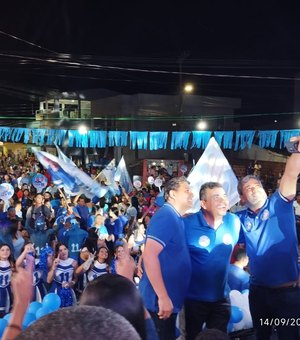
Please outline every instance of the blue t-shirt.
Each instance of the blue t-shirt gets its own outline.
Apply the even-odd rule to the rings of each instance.
[[[104,239],[108,234],[108,232],[107,228],[103,225],[98,228],[96,228],[96,232],[98,236],[100,239]]]
[[[34,243],[36,254],[38,256],[40,255],[40,251],[45,247],[48,242],[49,245],[51,235],[55,233],[55,231],[54,229],[42,230],[35,230],[31,228],[27,228],[27,232],[28,231],[30,236],[30,240]]]
[[[82,206],[78,204],[75,208],[77,209],[72,209],[79,213],[80,218],[81,216],[80,225],[83,227],[87,227],[87,223],[89,215],[89,208],[85,205]]]
[[[87,226],[89,228],[93,227],[93,226],[95,219],[95,215],[91,215],[88,217]]]
[[[191,271],[191,263],[185,238],[183,220],[179,213],[170,204],[166,203],[152,218],[147,230],[146,244],[148,239],[154,240],[162,245],[163,249],[159,255],[159,259],[164,283],[169,296],[173,304],[174,308],[173,312],[176,313],[180,311],[188,288]],[[158,312],[158,298],[148,278],[146,271],[144,271],[139,287],[146,308],[153,312]]]
[[[127,224],[124,222],[123,215],[122,215],[113,221],[110,220],[110,218],[107,218],[104,223],[107,230],[109,234],[114,234],[114,235],[116,239],[119,238],[120,235],[124,233],[124,226]]]
[[[80,229],[78,225],[74,224],[76,225],[72,225],[70,229],[65,231],[62,236],[61,241],[68,247],[69,253],[69,257],[77,261],[78,262],[79,261],[80,251],[83,246],[86,239],[87,239],[88,233],[84,230]]]
[[[196,213],[184,218],[185,230],[188,248],[190,253],[192,266],[192,275],[188,292],[187,298],[192,300],[213,302],[221,300],[225,297],[225,287],[230,263],[230,259],[232,251],[239,238],[240,225],[240,221],[234,214],[228,213],[224,216],[222,224],[216,229],[208,225],[203,216],[202,211]]]
[[[245,241],[247,254],[249,258],[249,264],[251,276],[250,283],[256,285],[270,287],[278,286],[284,283],[298,280],[299,273],[297,260],[298,260],[297,238],[296,234],[294,210],[293,209],[293,201],[289,201],[282,196],[277,190],[271,197],[267,199],[264,205],[257,214],[249,209],[236,213],[241,221],[243,229],[243,234]]]
[[[249,289],[249,285],[250,275],[246,271],[239,267],[233,264],[231,264],[229,268],[228,279],[228,285],[231,291],[232,290],[237,290],[241,292],[246,289]]]

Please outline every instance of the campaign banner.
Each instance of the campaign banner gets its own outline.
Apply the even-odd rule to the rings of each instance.
[[[34,175],[32,179],[32,185],[36,188],[38,193],[40,193],[42,192],[44,188],[46,188],[48,183],[48,179],[43,174],[39,173],[38,173]]]
[[[1,184],[0,185],[0,199],[4,200],[2,201],[7,201],[12,197],[14,193],[14,189],[12,185],[8,183],[3,183]]]

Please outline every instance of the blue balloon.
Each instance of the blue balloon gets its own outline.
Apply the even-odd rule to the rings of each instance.
[[[52,311],[56,311],[60,307],[61,303],[61,299],[57,294],[53,293],[48,293],[43,299],[42,303],[44,308],[45,307],[46,307],[52,310]]]
[[[243,312],[239,307],[235,306],[231,306],[231,314],[230,321],[228,322],[232,323],[236,323],[240,322],[243,318]]]
[[[35,319],[36,321],[36,315],[32,313],[27,312],[24,317],[22,327],[23,325],[23,329],[27,328],[29,324],[33,322]]]
[[[37,310],[41,308],[43,306],[42,303],[41,303],[37,301],[32,301],[34,302],[31,302],[27,310],[27,314],[28,313],[36,314]]]
[[[8,323],[9,322],[5,319],[0,319],[0,338],[1,338],[6,327]]]
[[[3,318],[4,319],[8,321],[9,321],[12,315],[12,313],[10,313],[6,314]]]
[[[233,325],[230,321],[227,326],[227,332],[229,333],[233,332]]]
[[[38,319],[52,312],[53,311],[49,308],[47,307],[43,307],[39,309],[38,309],[36,313],[36,319]]]

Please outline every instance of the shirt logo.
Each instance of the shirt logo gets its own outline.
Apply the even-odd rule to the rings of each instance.
[[[251,221],[250,220],[246,220],[245,223],[245,228],[247,231],[251,231],[251,230],[253,226]]]
[[[202,235],[201,237],[200,235],[199,241],[200,242],[198,242],[201,247],[208,247],[210,245],[210,241],[209,237],[205,236],[207,235]]]
[[[224,235],[222,240],[225,245],[229,245],[232,244],[232,236],[228,233],[224,234]]]
[[[269,219],[270,215],[269,211],[266,209],[265,209],[262,214],[261,216],[261,220],[263,220],[264,221]]]

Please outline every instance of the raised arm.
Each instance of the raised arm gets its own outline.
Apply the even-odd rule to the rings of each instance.
[[[297,181],[300,171],[300,153],[298,153],[293,153],[289,158],[286,164],[285,170],[280,182],[279,190],[282,195],[288,199],[293,199],[296,193]],[[300,142],[300,138],[300,136],[296,136],[298,137],[292,137],[289,141],[296,142]],[[299,144],[298,148],[299,152],[300,152],[300,143]]]
[[[76,271],[76,275],[79,275],[83,273],[88,271],[91,268],[94,261],[94,255],[90,253],[85,261],[86,262],[84,262],[76,268],[75,273]]]
[[[51,268],[48,273],[47,278],[47,283],[51,284],[54,278],[55,272],[56,269],[59,262],[59,256],[58,256],[53,260]]]
[[[19,269],[17,268],[23,267],[25,258],[26,258],[26,255],[31,252],[34,252],[34,249],[33,244],[27,244],[24,248],[24,250],[17,259],[15,265],[17,270]]]
[[[81,193],[78,194],[78,196],[77,194],[73,200],[74,207],[77,203],[78,201],[78,200],[81,195]]]
[[[19,267],[17,272],[13,275],[12,282],[12,286],[14,298],[14,302],[11,317],[2,337],[3,340],[7,340],[14,339],[21,333],[24,316],[32,297],[32,288],[33,274],[32,276],[33,268],[33,262],[25,269]]]

